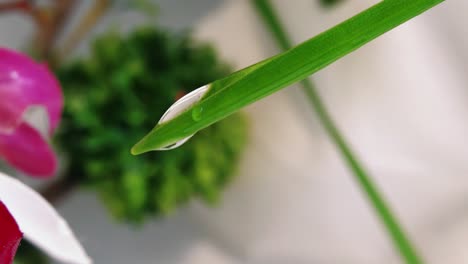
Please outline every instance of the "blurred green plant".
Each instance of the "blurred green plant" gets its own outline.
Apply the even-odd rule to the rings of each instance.
[[[169,152],[156,152],[136,158],[130,154],[129,150],[133,143],[152,128],[154,119],[160,117],[178,97],[196,88],[226,75],[230,69],[219,61],[211,46],[194,42],[188,34],[174,34],[152,27],[142,27],[125,37],[113,32],[100,37],[94,42],[89,59],[80,59],[59,68],[57,74],[62,83],[66,102],[62,124],[56,139],[67,156],[68,177],[97,191],[114,216],[122,220],[139,223],[148,215],[167,215],[196,195],[211,204],[218,200],[223,187],[228,183],[234,173],[239,156],[246,143],[247,128],[245,116],[237,114],[198,134],[198,136],[179,149]]]
[[[46,264],[50,263],[50,262],[47,256],[45,256],[43,252],[39,250],[33,245],[27,241],[28,240],[23,239],[18,249],[16,256],[14,260],[14,264]]]

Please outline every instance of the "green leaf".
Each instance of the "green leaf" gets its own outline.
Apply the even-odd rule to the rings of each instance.
[[[315,111],[330,138],[337,147],[348,166],[354,175],[357,182],[367,196],[368,200],[374,208],[378,216],[384,225],[393,241],[400,254],[407,263],[422,263],[422,261],[402,228],[398,222],[396,217],[387,204],[381,193],[373,182],[371,177],[358,160],[357,156],[346,141],[342,134],[334,123],[312,82],[308,79],[304,79],[301,83],[305,93],[309,100],[311,106]],[[286,50],[290,48],[292,43],[288,37],[275,12],[269,0],[253,0],[253,3],[274,37],[281,48]]]
[[[228,76],[211,84],[209,92],[196,104],[173,119],[154,127],[155,128],[131,149],[132,154],[139,154],[164,147],[172,144],[230,115],[245,106],[261,99],[281,89],[298,81],[302,80],[388,31],[444,1],[445,0],[384,0],[359,14],[288,51]],[[192,111],[198,112],[196,120],[192,117]]]

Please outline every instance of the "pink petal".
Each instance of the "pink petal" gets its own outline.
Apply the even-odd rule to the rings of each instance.
[[[21,123],[12,134],[0,134],[0,154],[9,164],[25,173],[29,175],[40,177],[52,176],[55,172],[57,167],[57,160],[53,151],[46,141],[41,136],[38,131],[34,129],[26,123]]]
[[[26,109],[31,106],[44,106],[47,110],[50,122],[49,131],[51,134],[57,126],[60,119],[61,112],[63,105],[63,99],[59,83],[53,74],[51,73],[46,65],[37,63],[28,57],[15,51],[9,50],[4,48],[0,48],[0,133],[9,133],[22,122],[22,117]]]
[[[16,222],[4,204],[0,200],[0,263],[5,264],[12,263],[17,249],[22,238],[22,234]]]

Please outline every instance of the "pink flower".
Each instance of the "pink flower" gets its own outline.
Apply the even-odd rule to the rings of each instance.
[[[59,122],[63,104],[63,100],[59,82],[44,64],[39,64],[26,56],[11,50],[0,48],[0,157],[19,170],[27,174],[42,177],[53,175],[57,167],[57,159],[47,140],[53,133]],[[27,117],[27,113],[41,108],[48,122],[45,133],[41,134],[39,130]]]

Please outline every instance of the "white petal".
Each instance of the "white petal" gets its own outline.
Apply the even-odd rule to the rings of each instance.
[[[29,107],[28,107],[23,115],[23,120],[38,131],[43,137],[44,138],[49,138],[49,134],[50,126],[49,116],[47,112],[47,109],[43,106],[37,105],[33,105]]]
[[[9,209],[27,239],[40,248],[53,258],[67,263],[80,264],[88,264],[92,262],[85,252],[83,248],[74,235],[66,222],[47,201],[31,188],[17,180],[0,172],[0,199]]]

